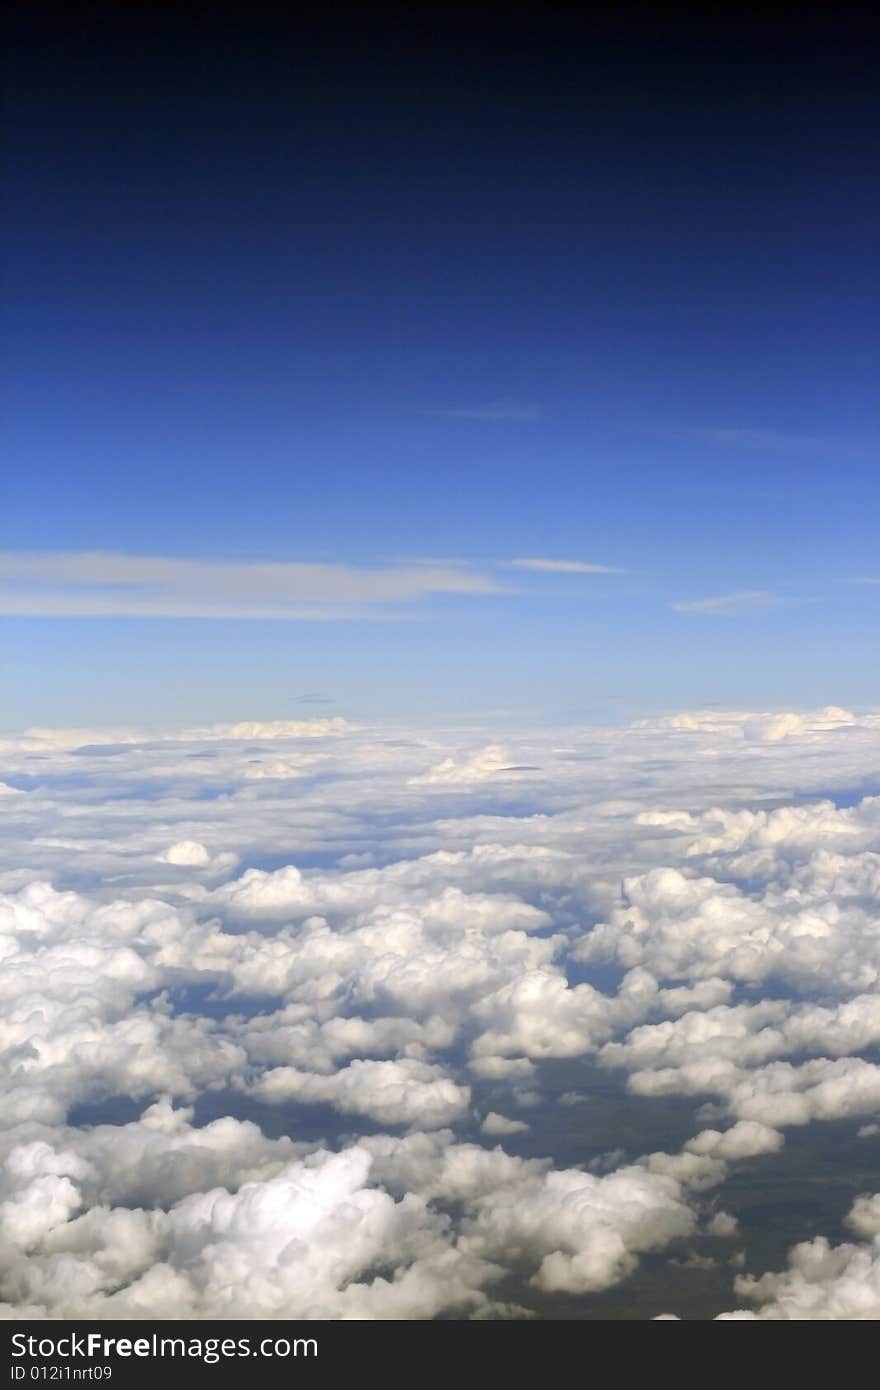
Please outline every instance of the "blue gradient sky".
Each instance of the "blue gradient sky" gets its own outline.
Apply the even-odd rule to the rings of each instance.
[[[493,709],[535,719],[613,719],[677,705],[877,703],[879,585],[852,581],[880,577],[877,360],[878,131],[872,48],[863,35],[806,28],[551,26],[448,24],[431,39],[365,21],[341,40],[327,29],[189,22],[132,14],[58,26],[47,43],[22,21],[11,81],[6,321],[12,369],[7,375],[0,549],[6,552],[106,552],[223,562],[288,562],[389,569],[426,557],[488,579],[501,593],[437,593],[305,620],[45,615],[46,601],[83,592],[34,578],[0,580],[3,657],[0,724],[284,716],[308,709],[362,715],[456,716]],[[520,557],[573,560],[619,568],[619,575],[510,569]]]

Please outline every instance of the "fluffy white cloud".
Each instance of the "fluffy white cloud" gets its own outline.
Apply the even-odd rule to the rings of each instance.
[[[506,1117],[494,1111],[490,1111],[484,1118],[480,1127],[482,1133],[491,1136],[499,1136],[508,1135],[529,1131],[529,1126],[526,1122]]]
[[[210,860],[209,852],[204,845],[199,842],[190,840],[180,840],[171,845],[159,858],[168,863],[176,865],[199,867],[206,865]]]
[[[796,875],[785,865],[783,883],[769,885],[762,895],[706,875],[696,876],[671,867],[653,869],[623,880],[621,897],[608,916],[576,949],[577,958],[588,963],[612,958],[627,966],[643,965],[660,978],[699,979],[719,976],[754,985],[776,976],[799,988],[846,993],[874,989],[880,981],[876,952],[880,936],[880,920],[869,892],[880,866],[875,854],[857,856],[846,868],[825,852]]]
[[[440,1128],[466,1113],[470,1098],[470,1088],[457,1084],[438,1067],[410,1059],[380,1061],[356,1059],[347,1066],[328,1075],[303,1072],[289,1066],[268,1070],[253,1087],[254,1094],[270,1102],[297,1100],[309,1103],[328,1103],[343,1112],[368,1116],[381,1124],[418,1126],[423,1129]]]
[[[481,1201],[468,1232],[467,1247],[489,1257],[509,1262],[514,1251],[536,1266],[531,1282],[544,1292],[588,1293],[616,1284],[636,1267],[638,1255],[690,1234],[694,1226],[694,1213],[683,1198],[681,1185],[673,1178],[630,1167],[601,1178],[575,1170],[553,1171],[498,1190]]]
[[[0,1207],[0,1219],[14,1249],[7,1261],[7,1272],[32,1314],[57,1317],[238,1317],[244,1300],[252,1317],[349,1318],[428,1317],[446,1309],[468,1312],[487,1303],[482,1287],[496,1271],[455,1248],[446,1235],[447,1222],[413,1194],[398,1200],[368,1183],[371,1155],[357,1145],[335,1155],[321,1151],[283,1165],[273,1177],[243,1183],[235,1193],[218,1187],[185,1197],[167,1211],[95,1205],[77,1217],[81,1195],[64,1171],[75,1165],[42,1146],[29,1146],[12,1154],[15,1195]],[[394,1280],[377,1271],[395,1268]]]
[[[708,1130],[702,1131],[685,1146],[692,1152],[732,1161],[777,1152],[783,1145],[783,1137],[777,1130],[756,1121],[738,1121],[726,1131]]]
[[[471,1144],[449,1145],[442,1133],[433,1136],[417,1135],[401,1140],[378,1138],[363,1141],[376,1157],[376,1172],[392,1191],[416,1188],[429,1197],[461,1204],[467,1213],[460,1227],[459,1247],[498,1266],[526,1265],[533,1286],[545,1292],[585,1293],[613,1286],[634,1269],[641,1254],[692,1234],[696,1215],[687,1195],[695,1164],[677,1163],[674,1155],[655,1155],[653,1165],[628,1166],[601,1177],[576,1169],[555,1169],[546,1161],[522,1159]]]
[[[737,1294],[758,1306],[757,1310],[746,1309],[720,1315],[721,1320],[880,1320],[880,1196],[858,1197],[846,1221],[856,1234],[865,1238],[861,1244],[846,1243],[833,1247],[825,1236],[799,1243],[789,1253],[787,1269],[778,1273],[767,1273],[758,1278],[746,1275],[737,1277],[735,1284]]]
[[[648,1251],[697,1269],[735,1257],[699,1244],[749,1231],[722,1187],[736,1164],[786,1166],[783,1130],[829,1120],[859,1128],[864,1156],[880,1115],[880,876],[879,717],[830,708],[812,712],[699,711],[617,730],[509,731],[398,731],[331,720],[246,722],[173,732],[36,730],[0,742],[4,814],[0,830],[0,1154],[5,1160],[0,1219],[6,1244],[0,1276],[9,1316],[211,1316],[246,1310],[250,1316],[404,1317],[513,1315],[548,1293],[585,1297],[625,1279]],[[871,1276],[878,1199],[860,1196],[851,1213],[852,1244],[798,1246],[786,1272],[736,1284],[750,1316],[847,1316]],[[659,1151],[641,1154],[641,1134],[655,1132],[664,1097],[678,1097]],[[489,1144],[512,1135],[540,1159],[520,1159]],[[495,1302],[495,1289],[516,1287],[515,1305]],[[330,1147],[304,1137],[320,1120]]]
[[[251,1316],[323,1318],[429,1317],[441,1311],[502,1316],[518,1310],[491,1301],[491,1288],[509,1267],[525,1266],[536,1289],[581,1294],[608,1287],[626,1276],[644,1253],[692,1234],[696,1220],[687,1195],[687,1172],[667,1155],[667,1169],[631,1166],[601,1178],[469,1144],[452,1144],[448,1132],[367,1139],[333,1154],[318,1148],[297,1156],[289,1140],[267,1141],[253,1125],[228,1119],[194,1130],[189,1113],[160,1102],[112,1137],[107,1126],[68,1132],[66,1150],[39,1139],[12,1146],[6,1162],[0,1225],[8,1241],[3,1273],[33,1317],[233,1317],[245,1298]],[[450,1202],[461,1208],[457,1230],[443,1210]],[[227,1185],[210,1186],[222,1172]]]
[[[410,780],[411,785],[451,784],[455,785],[482,782],[487,779],[503,776],[511,777],[519,775],[523,769],[511,765],[511,759],[500,745],[490,744],[459,760],[448,756],[423,774]]]

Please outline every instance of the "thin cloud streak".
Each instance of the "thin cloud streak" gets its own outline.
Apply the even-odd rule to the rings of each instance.
[[[535,572],[569,574],[622,574],[628,572],[621,568],[577,560],[542,558],[519,558],[509,562],[513,568]]]
[[[184,558],[130,555],[111,552],[20,552],[0,551],[0,613],[23,616],[117,616],[305,620],[368,617],[367,606],[411,603],[435,595],[486,595],[504,592],[492,577],[452,566],[423,566],[368,568],[322,563],[230,563]]]
[[[779,605],[787,601],[783,598],[771,592],[756,590],[754,591],[740,591],[726,595],[714,596],[696,600],[673,603],[671,606],[674,611],[684,614],[714,616],[732,616]]]

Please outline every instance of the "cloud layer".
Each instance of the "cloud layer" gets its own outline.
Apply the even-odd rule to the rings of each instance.
[[[847,1234],[792,1231],[786,1268],[751,1267],[748,1212],[736,1213],[736,1173],[797,1165],[814,1127],[839,1126],[862,1152],[877,1140],[880,1087],[880,717],[831,707],[815,711],[693,711],[620,729],[433,733],[358,727],[340,719],[252,722],[175,731],[33,729],[0,743],[4,814],[0,827],[0,1049],[3,1055],[0,1299],[7,1317],[541,1317],[551,1306],[587,1318],[650,1254],[653,1279],[714,1278],[727,1317],[877,1317],[877,1202],[854,1159]]]

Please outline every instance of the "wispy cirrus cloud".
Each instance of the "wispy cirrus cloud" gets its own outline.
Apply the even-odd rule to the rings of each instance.
[[[628,572],[622,568],[578,560],[546,558],[518,558],[509,562],[512,568],[534,572],[566,574],[622,574]]]
[[[786,603],[786,599],[772,592],[760,590],[746,590],[724,595],[713,596],[695,600],[673,603],[671,606],[674,611],[684,614],[714,616],[733,616],[771,607]]]
[[[288,562],[252,563],[101,552],[4,552],[0,552],[0,614],[27,616],[109,616],[307,620],[364,617],[384,605],[410,604],[433,595],[487,595],[504,591],[492,576],[454,565],[411,565],[367,568],[341,564]]]
[[[849,582],[855,584],[873,586],[880,585],[880,576],[860,576],[849,579]]]

